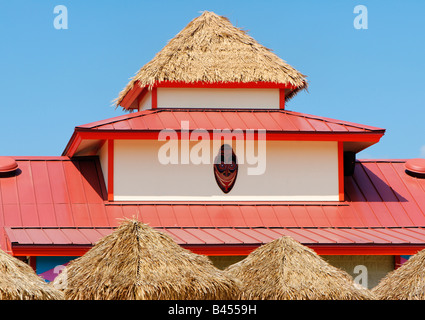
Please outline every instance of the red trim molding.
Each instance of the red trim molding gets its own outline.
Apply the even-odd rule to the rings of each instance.
[[[314,250],[319,255],[408,255],[413,255],[424,249],[425,245],[343,245],[339,244],[329,245],[305,245]],[[93,247],[89,245],[73,246],[40,246],[34,245],[22,246],[12,246],[12,255],[17,256],[82,256]],[[247,255],[260,246],[258,245],[182,245],[182,247],[198,254],[213,256],[224,256]]]
[[[344,156],[343,143],[342,141],[338,141],[338,176],[339,196],[339,201],[344,201]]]
[[[153,87],[152,90],[151,107],[153,109],[157,109],[158,104],[157,87]]]
[[[81,136],[78,132],[74,132],[74,133],[71,138],[67,147],[67,150],[66,155],[70,155],[73,157],[82,141],[82,137]]]
[[[82,246],[13,246],[12,251],[12,256],[31,256],[31,260],[32,259],[38,256],[82,256],[93,247],[91,246],[87,246]]]
[[[425,245],[358,245],[345,245],[338,244],[334,245],[309,245],[310,248],[314,250],[317,254],[322,255],[413,255],[420,251],[424,249]]]
[[[331,245],[323,244],[325,245],[306,245],[320,255],[413,255],[425,248],[425,245],[343,245],[339,244]],[[257,248],[258,246],[252,245],[228,246],[230,245],[220,246],[203,246],[199,245],[187,246],[182,246],[196,253],[213,256],[247,255]]]
[[[382,133],[354,133],[350,132],[344,133],[322,133],[314,132],[310,133],[300,132],[292,133],[276,132],[270,131],[266,131],[266,140],[275,141],[336,141],[341,142],[345,141],[364,142],[368,142],[372,144],[379,142],[383,135]],[[79,145],[83,139],[108,140],[118,139],[137,140],[158,140],[159,130],[136,131],[128,130],[88,130],[80,129],[75,132],[71,139],[69,147],[65,149],[64,156],[73,157]],[[253,139],[259,139],[258,132],[254,132]],[[179,140],[181,136],[181,131],[176,131]],[[213,132],[210,132],[210,138],[213,139]],[[244,132],[244,138],[247,139],[246,135]]]
[[[373,143],[378,142],[383,135],[380,133],[320,133],[316,132],[310,133],[305,133],[301,132],[297,133],[291,133],[267,131],[266,130],[267,140],[279,140],[286,141],[290,140],[299,141],[346,141],[369,142]],[[159,130],[140,131],[124,130],[114,131],[116,130],[94,130],[92,131],[79,131],[78,134],[79,138],[84,139],[96,139],[100,140],[107,139],[131,139],[129,140],[138,139],[158,139]],[[258,139],[258,132],[254,132],[254,139]],[[181,131],[177,131],[178,138],[180,138]],[[72,156],[69,151],[65,155]],[[213,138],[213,132],[210,132],[211,138]]]
[[[214,83],[200,81],[196,82],[169,81],[156,82],[155,87],[181,88],[264,88],[271,88],[294,89],[297,87],[287,83],[260,82],[212,82]]]
[[[108,201],[113,201],[114,199],[114,140],[110,139],[109,141],[108,139],[108,191],[107,189],[108,195]]]
[[[134,84],[132,89],[127,92],[127,93],[121,101],[120,104],[123,108],[127,109],[138,109],[133,106],[134,101],[137,101],[140,94],[143,92],[144,88],[140,86],[138,81],[137,80]]]

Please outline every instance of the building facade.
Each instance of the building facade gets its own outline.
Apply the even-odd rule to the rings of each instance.
[[[356,160],[357,153],[378,143],[386,131],[381,128],[291,111],[285,108],[285,102],[307,87],[305,77],[222,17],[206,12],[190,23],[150,62],[143,67],[120,94],[117,103],[127,113],[116,117],[76,127],[62,155],[57,157],[0,157],[0,244],[2,249],[26,260],[47,280],[52,280],[69,261],[87,252],[95,242],[112,231],[124,218],[135,218],[170,235],[182,246],[194,252],[210,256],[215,265],[222,268],[241,259],[259,246],[286,235],[313,249],[332,264],[345,270],[370,289],[387,273],[397,267],[407,258],[425,247],[425,184],[423,159],[380,160]]]

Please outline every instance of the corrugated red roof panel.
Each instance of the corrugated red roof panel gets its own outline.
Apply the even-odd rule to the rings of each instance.
[[[204,229],[204,231],[211,235],[215,238],[221,240],[224,244],[231,245],[242,245],[243,243],[242,241],[234,237],[223,231],[221,230],[225,228],[207,228],[209,229]]]
[[[194,226],[198,226],[201,225],[205,227],[214,227],[215,225],[215,221],[211,219],[207,211],[206,206],[199,205],[197,206],[189,205],[183,210],[189,210],[190,213],[193,219]]]
[[[208,130],[222,129],[266,129],[270,131],[295,132],[335,132],[346,133],[350,131],[361,132],[384,132],[385,130],[381,128],[357,124],[339,120],[321,117],[285,110],[255,110],[233,109],[229,110],[221,109],[155,109],[136,112],[121,116],[83,125],[77,126],[76,129],[91,130],[161,130],[165,128],[177,130],[181,129],[181,121],[188,121],[191,130],[200,128]]]
[[[61,245],[65,244],[67,245],[72,244],[72,239],[69,239],[61,229],[57,228],[44,228],[44,231],[49,238],[50,240],[51,238],[52,243],[57,244],[61,244]],[[8,230],[15,230],[12,228]]]

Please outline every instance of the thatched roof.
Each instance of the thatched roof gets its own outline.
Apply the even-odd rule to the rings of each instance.
[[[190,83],[197,82],[205,82],[209,83],[220,82],[226,83],[231,82],[268,82],[293,85],[295,89],[287,95],[287,99],[291,98],[296,92],[307,87],[305,76],[293,68],[267,48],[261,45],[244,31],[232,25],[228,19],[211,12],[206,11],[201,15],[193,20],[179,33],[148,63],[141,68],[124,89],[116,100],[116,105],[120,103],[129,90],[131,90],[138,80],[141,87],[152,87],[156,82],[165,81],[178,81]]]
[[[195,254],[179,246],[171,237],[135,220],[130,220],[125,222],[110,235],[103,238],[91,249],[84,255],[70,262],[65,270],[64,276],[59,275],[53,284],[63,290],[66,299],[94,300],[110,300],[114,299],[127,300],[210,299],[236,299],[239,295],[239,282],[231,278],[215,267],[207,257]]]
[[[63,294],[44,281],[41,277],[39,277],[29,265],[14,257],[0,250],[0,300],[58,300],[63,299]]]
[[[348,273],[330,265],[312,250],[289,237],[284,236],[260,247],[255,250],[243,260],[228,267],[224,272],[242,281],[242,299],[281,300],[358,300],[373,299],[372,294],[360,285],[356,284]]]
[[[411,257],[399,268],[388,273],[372,290],[377,299],[386,300],[425,300],[425,251],[424,249]]]

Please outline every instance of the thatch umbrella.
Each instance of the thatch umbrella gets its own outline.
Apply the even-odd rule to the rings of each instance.
[[[371,291],[376,295],[377,299],[386,300],[425,300],[425,250],[422,250],[409,258],[401,267],[388,273]]]
[[[0,300],[60,300],[64,298],[62,293],[47,283],[40,277],[39,277],[29,265],[1,250],[0,251]]]
[[[103,238],[91,249],[84,255],[70,262],[65,269],[65,273],[60,274],[53,284],[63,289],[66,299],[93,300],[110,300],[115,299],[126,300],[211,299],[234,299],[239,297],[239,282],[230,278],[221,270],[213,266],[212,262],[205,256],[195,254],[181,247],[169,236],[135,220],[129,220],[120,225],[113,233]]]
[[[348,273],[330,265],[312,250],[289,237],[284,236],[258,248],[251,253],[243,260],[226,268],[224,272],[242,281],[242,299],[279,300],[364,300],[373,298],[372,294],[365,288],[355,283]]]
[[[149,62],[142,67],[120,93],[116,101],[117,106],[137,82],[142,87],[150,87],[160,81],[177,81],[189,83],[200,82],[205,82],[209,83],[220,82],[228,83],[265,82],[289,84],[294,87],[285,95],[288,100],[300,90],[307,88],[306,76],[299,72],[280,58],[269,49],[261,45],[244,31],[232,25],[228,19],[211,12],[205,11],[202,15],[194,19],[179,33]]]

